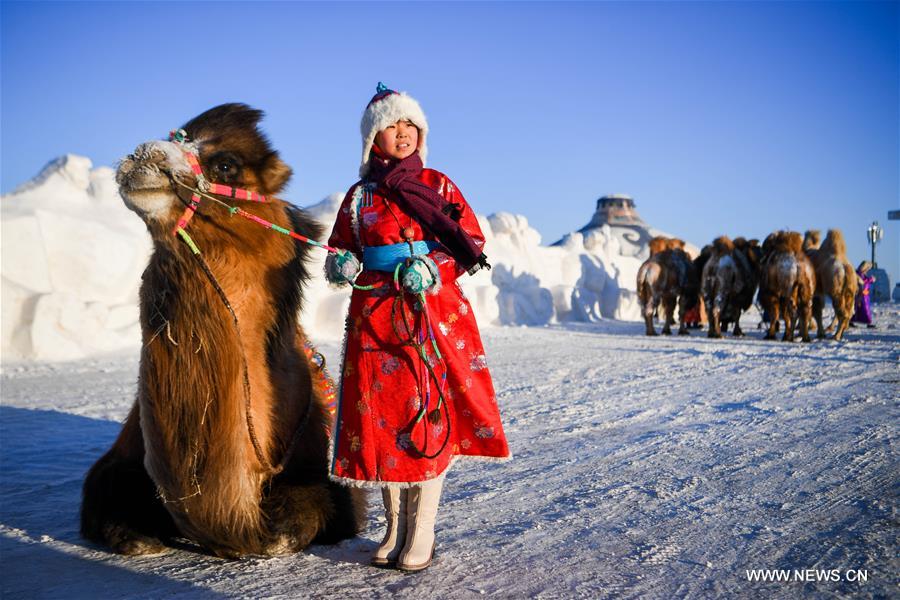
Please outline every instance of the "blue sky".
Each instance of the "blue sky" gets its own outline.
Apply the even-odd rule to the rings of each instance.
[[[429,120],[429,165],[450,174],[479,213],[506,211],[525,215],[548,244],[587,223],[602,193],[631,193],[641,214],[650,224],[700,245],[721,234],[763,237],[773,229],[843,228],[854,265],[869,255],[864,230],[875,219],[886,228],[877,256],[895,283],[900,277],[900,222],[886,222],[886,211],[900,208],[900,11],[898,2],[748,2],[416,3],[2,2],[1,186],[4,194],[35,175],[47,161],[66,153],[86,155],[97,165],[112,165],[140,142],[159,137],[209,107],[227,101],[243,101],[267,111],[264,127],[296,174],[285,198],[304,206],[353,184],[360,154],[359,118],[379,79],[420,99]]]

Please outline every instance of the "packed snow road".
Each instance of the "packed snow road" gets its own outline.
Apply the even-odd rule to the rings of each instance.
[[[85,470],[111,445],[135,393],[137,355],[72,363],[3,365],[0,413],[2,596],[6,598],[382,597],[417,598],[524,597],[644,598],[707,597],[896,597],[898,590],[898,473],[900,308],[878,311],[879,330],[851,329],[845,342],[767,343],[749,321],[747,339],[708,340],[704,335],[646,338],[641,324],[613,322],[582,326],[486,329],[484,338],[514,459],[506,464],[458,462],[450,472],[438,521],[438,552],[434,566],[417,576],[375,569],[366,564],[384,526],[375,493],[370,496],[370,524],[359,538],[283,558],[224,561],[186,546],[159,557],[123,558],[86,543],[78,534],[80,487]],[[333,343],[323,346],[333,365],[338,351]]]

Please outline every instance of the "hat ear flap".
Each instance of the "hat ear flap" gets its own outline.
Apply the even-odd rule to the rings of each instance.
[[[264,186],[268,194],[276,194],[281,192],[292,176],[292,169],[284,162],[280,158],[277,153],[272,153],[265,161],[260,175]]]

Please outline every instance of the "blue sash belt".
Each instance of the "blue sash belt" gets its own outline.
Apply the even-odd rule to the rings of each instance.
[[[405,261],[405,259],[411,256],[409,243],[402,243],[379,246],[368,246],[363,248],[363,270],[368,270],[393,272],[397,265]],[[413,254],[418,255],[425,255],[438,248],[440,244],[435,241],[414,241],[413,246]]]

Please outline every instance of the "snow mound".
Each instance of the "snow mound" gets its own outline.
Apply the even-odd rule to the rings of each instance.
[[[144,224],[125,207],[118,193],[113,170],[107,167],[92,168],[90,159],[69,154],[51,162],[33,179],[0,200],[0,224],[2,238],[2,359],[69,360],[134,346],[140,343],[137,303],[137,293],[141,274],[149,258],[152,245]]]
[[[153,246],[142,220],[127,209],[118,193],[112,168],[93,168],[90,159],[70,154],[49,163],[38,176],[2,198],[0,217],[2,228],[2,356],[4,360],[71,360],[137,347],[140,343],[137,296],[141,276]],[[608,225],[569,234],[553,246],[541,246],[541,236],[523,216],[503,212],[478,218],[487,241],[487,254],[494,268],[459,280],[481,325],[543,325],[567,321],[594,322],[603,319],[640,320],[634,284],[638,268],[646,254],[645,243],[621,235]],[[311,251],[311,277],[300,322],[313,339],[334,340],[342,338],[350,290],[336,290],[323,279],[324,251]],[[343,196],[337,192],[306,209],[329,233]]]

